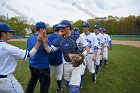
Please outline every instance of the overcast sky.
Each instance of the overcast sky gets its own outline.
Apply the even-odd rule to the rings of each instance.
[[[6,16],[8,12],[9,17],[21,15],[22,13],[22,16],[27,16],[28,18],[26,19],[30,20],[31,19],[36,21],[34,22],[43,21],[51,25],[55,24],[60,22],[61,20],[66,19],[73,21],[76,21],[80,19],[85,21],[86,20],[90,18],[97,17],[95,16],[102,17],[106,17],[109,15],[111,15],[121,17],[123,16],[124,17],[131,15],[136,15],[136,16],[140,15],[140,0],[0,0],[0,15],[4,15]],[[11,10],[9,9],[12,8]],[[16,9],[16,14],[15,12]]]

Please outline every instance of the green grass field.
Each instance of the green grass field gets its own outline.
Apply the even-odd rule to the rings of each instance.
[[[80,93],[139,93],[140,91],[140,48],[132,47],[133,46],[119,45],[113,45],[113,50],[111,51],[109,51],[109,64],[106,68],[105,66],[101,69],[97,78],[97,82],[96,83],[92,83],[91,80],[91,74],[86,69],[85,78],[85,84],[83,90],[82,88]],[[28,65],[28,61],[25,61],[19,60],[15,74],[16,77],[21,84],[25,91],[25,89],[30,75]],[[49,93],[57,93],[56,90],[56,81],[55,76],[54,76],[51,81],[51,85],[49,91]],[[20,42],[9,42],[12,44],[21,48],[26,49],[26,43]],[[39,85],[38,83],[36,87],[34,93],[39,93]],[[65,91],[62,93],[66,93]]]

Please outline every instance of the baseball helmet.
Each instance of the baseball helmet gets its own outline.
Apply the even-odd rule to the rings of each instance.
[[[8,24],[0,22],[0,32],[15,32],[15,30],[12,30],[10,26]]]

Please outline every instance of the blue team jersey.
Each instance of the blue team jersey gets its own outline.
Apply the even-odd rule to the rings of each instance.
[[[44,68],[48,68],[49,66],[49,55],[45,50],[43,44],[44,43],[41,43],[39,48],[37,52],[33,57],[29,58],[29,64],[31,67],[43,69]],[[27,47],[28,51],[32,51],[31,50],[35,45],[37,41],[38,34],[35,34],[30,37],[29,38],[27,41]],[[49,41],[47,41],[48,45],[51,46],[51,42]]]
[[[53,52],[50,53],[49,57],[50,61],[50,65],[56,66],[62,64],[63,63],[62,58],[62,52],[59,48],[57,51]],[[60,36],[58,34],[52,33],[54,34],[50,34],[48,35],[48,39],[51,43],[54,39],[56,39]]]

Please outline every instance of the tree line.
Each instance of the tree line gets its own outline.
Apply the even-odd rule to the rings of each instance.
[[[111,35],[140,35],[140,16],[137,16],[131,15],[127,17],[124,17],[118,20],[119,19],[115,19],[115,17],[110,19],[97,19],[99,20],[93,19],[88,19],[87,22],[89,22],[91,25],[91,30],[93,30],[94,23],[95,24],[97,24],[106,29],[108,34]],[[22,35],[25,34],[24,30],[25,28],[29,28],[32,29],[33,34],[35,31],[35,24],[30,24],[27,20],[23,19],[21,18],[23,17],[12,17],[9,19],[8,19],[4,16],[1,15],[0,18],[0,22],[5,22],[9,24],[12,28],[12,29],[16,30],[16,34],[18,35]],[[78,20],[75,22],[71,21],[73,25],[73,27],[79,27],[80,31],[80,33],[82,33],[82,29],[81,27],[84,22],[83,20]],[[51,26],[48,24],[47,23],[48,29],[48,33],[52,33],[53,31],[53,26]]]

